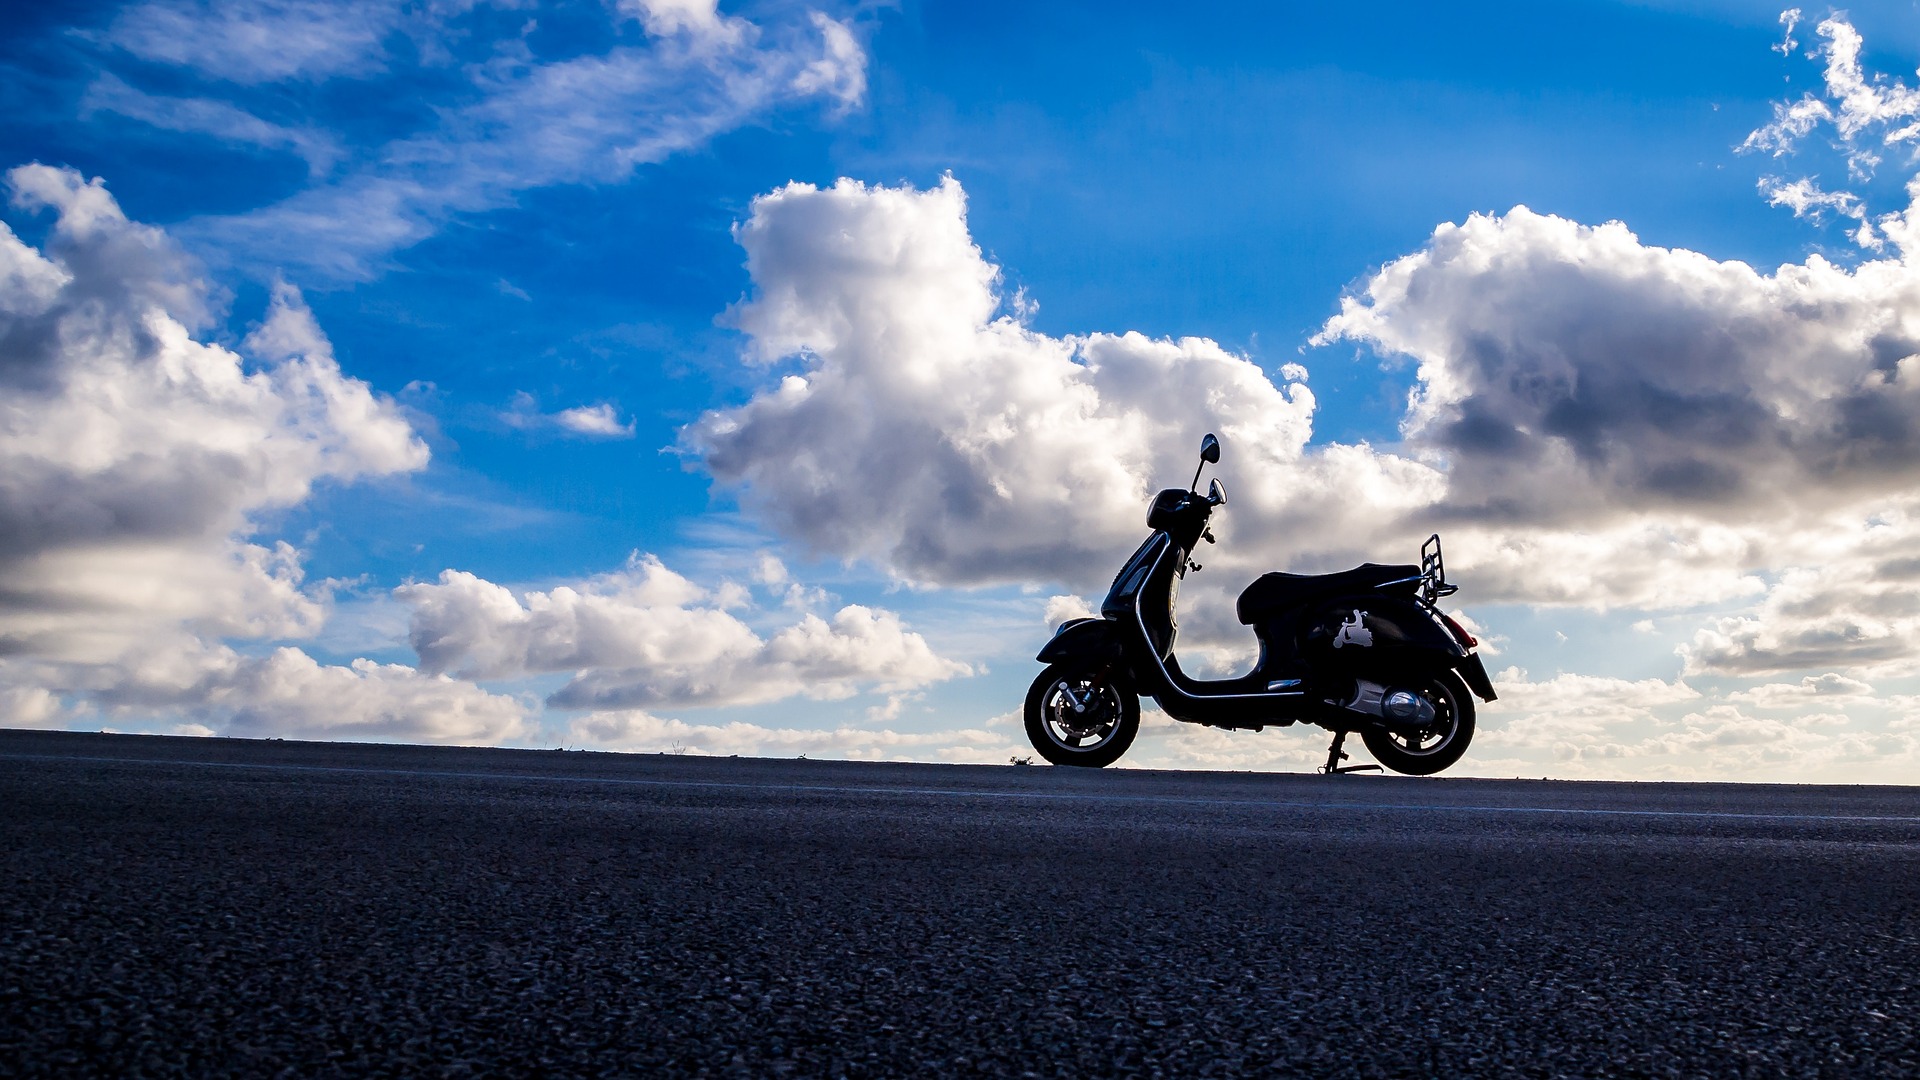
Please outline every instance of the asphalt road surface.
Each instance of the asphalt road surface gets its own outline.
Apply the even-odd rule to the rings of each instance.
[[[615,1075],[812,1076],[1647,1075],[1920,1076],[1920,789],[1609,784],[872,764],[0,732],[0,1075]]]

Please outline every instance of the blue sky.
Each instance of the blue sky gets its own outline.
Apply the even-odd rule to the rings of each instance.
[[[1502,775],[1904,780],[1920,752],[1920,600],[1900,565],[1917,475],[1901,358],[1920,349],[1920,300],[1905,259],[1920,23],[1910,2],[1821,9],[1726,3],[1132,7],[1113,4],[249,3],[154,1],[22,8],[0,50],[0,141],[11,187],[7,323],[12,471],[0,565],[0,703],[16,725],[994,762],[1023,751],[1015,710],[1050,620],[1094,596],[1138,536],[1144,494],[1185,477],[1200,432],[1222,430],[1234,533],[1187,597],[1183,644],[1221,672],[1244,662],[1252,641],[1230,618],[1231,596],[1259,571],[1405,559],[1438,527],[1504,690],[1463,770]],[[1134,764],[1300,769],[1324,750],[1308,732],[1223,735],[1150,718]]]

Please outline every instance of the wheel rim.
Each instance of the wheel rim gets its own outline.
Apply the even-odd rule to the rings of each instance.
[[[1048,691],[1042,706],[1044,733],[1054,745],[1070,753],[1088,753],[1096,751],[1110,743],[1121,729],[1122,705],[1118,689],[1098,674],[1078,674],[1057,679]]]
[[[1401,752],[1413,757],[1430,757],[1442,752],[1451,745],[1459,731],[1458,708],[1451,691],[1442,684],[1431,683],[1415,691],[1434,707],[1434,720],[1416,735],[1387,731],[1387,738]]]

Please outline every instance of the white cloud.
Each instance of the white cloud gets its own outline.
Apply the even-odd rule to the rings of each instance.
[[[23,283],[0,315],[0,375],[9,389],[0,413],[0,585],[9,601],[0,612],[0,636],[12,652],[85,661],[104,658],[159,627],[190,625],[211,634],[296,634],[310,631],[320,618],[319,604],[301,590],[298,560],[292,549],[247,540],[256,514],[302,502],[316,482],[406,472],[424,466],[428,452],[393,406],[342,373],[295,289],[277,287],[268,319],[249,341],[263,363],[249,366],[231,351],[194,340],[188,327],[206,320],[206,288],[188,262],[159,231],[126,220],[103,186],[69,171],[30,165],[8,173],[18,206],[53,209],[58,215],[45,254],[28,247],[0,225],[0,260],[6,281]]]
[[[144,60],[191,68],[208,77],[244,84],[371,74],[385,66],[385,39],[400,29],[405,19],[403,5],[393,0],[153,0],[128,6],[118,13],[103,34],[106,41]]]
[[[1700,694],[1683,682],[1667,682],[1659,679],[1631,680],[1563,672],[1543,681],[1531,681],[1524,670],[1509,668],[1493,676],[1500,697],[1479,707],[1479,730],[1474,744],[1483,751],[1548,750],[1563,758],[1612,729],[1635,722],[1657,720],[1654,710],[1662,706],[1699,699]]]
[[[1758,675],[1827,668],[1887,674],[1907,673],[1920,668],[1920,579],[1909,553],[1920,536],[1919,523],[1903,520],[1870,528],[1850,549],[1834,550],[1813,565],[1792,568],[1782,573],[1759,607],[1747,613],[1722,618],[1699,630],[1681,652],[1688,672]]]
[[[325,175],[345,152],[333,135],[306,127],[292,127],[274,123],[226,102],[207,97],[171,97],[148,94],[109,74],[100,76],[84,95],[81,105],[83,118],[97,112],[113,112],[166,131],[203,134],[226,142],[269,150],[289,150],[307,162],[311,175]]]
[[[972,672],[970,666],[941,658],[894,613],[857,605],[845,605],[828,620],[810,613],[764,638],[730,610],[744,598],[735,591],[702,588],[650,557],[636,557],[625,569],[575,584],[519,593],[460,571],[444,571],[437,582],[402,585],[394,595],[413,609],[410,639],[426,670],[489,680],[557,670],[575,672],[571,681],[548,700],[559,708],[616,708],[759,703],[802,695],[823,699],[844,698],[867,689],[895,693]]]
[[[1886,476],[1912,470],[1920,457],[1920,440],[1904,419],[1916,402],[1899,364],[1920,352],[1920,277],[1900,261],[1868,262],[1850,273],[1819,258],[1766,275],[1692,252],[1648,247],[1618,222],[1591,228],[1518,208],[1501,218],[1479,216],[1437,229],[1427,250],[1389,264],[1328,325],[1320,340],[1352,339],[1419,360],[1420,385],[1405,422],[1409,441],[1447,458],[1450,504],[1473,516],[1543,524],[1606,522],[1623,512],[1658,511],[1664,520],[1747,521],[1885,488]]]
[[[1425,467],[1345,447],[1302,460],[1314,398],[1301,384],[1277,389],[1256,365],[1205,340],[1156,341],[1134,334],[1058,339],[1035,333],[999,310],[998,269],[983,259],[967,232],[962,188],[950,178],[932,190],[878,188],[844,179],[829,190],[796,183],[756,200],[750,220],[738,228],[757,293],[733,314],[760,362],[795,355],[806,365],[742,406],[711,412],[684,431],[683,443],[775,529],[816,551],[871,559],[905,579],[944,584],[1039,580],[1100,584],[1141,534],[1145,500],[1154,487],[1186,482],[1201,433],[1218,431],[1243,474],[1274,478],[1259,492],[1236,491],[1236,505],[1343,519],[1337,502],[1313,503],[1337,485],[1388,503],[1435,476]]]
[[[436,125],[363,154],[366,165],[267,208],[190,223],[192,236],[274,268],[294,266],[342,278],[365,278],[389,254],[430,236],[452,217],[511,206],[518,192],[559,184],[619,182],[641,165],[655,163],[781,107],[824,97],[842,110],[858,103],[864,87],[865,53],[850,27],[820,15],[773,12],[763,24],[717,13],[709,2],[646,2],[633,6],[652,36],[644,45],[616,44],[603,53],[549,59],[534,56],[521,44],[504,45],[490,60],[471,66],[472,92],[438,107]]]
[[[1910,163],[1914,146],[1920,145],[1920,92],[1895,79],[1865,73],[1860,61],[1863,39],[1843,13],[1834,13],[1818,25],[1817,34],[1825,41],[1809,55],[1823,62],[1824,94],[1809,93],[1796,100],[1775,103],[1773,121],[1751,132],[1739,149],[1769,152],[1775,159],[1798,153],[1817,130],[1831,129],[1830,147],[1839,153],[1853,181],[1870,182],[1889,148],[1905,149]],[[1796,216],[1818,216],[1818,210],[1829,209],[1858,222],[1850,236],[1863,247],[1880,250],[1887,239],[1906,239],[1911,248],[1912,224],[1907,213],[1871,214],[1862,198],[1848,192],[1822,193],[1809,177],[1786,182],[1770,176],[1761,183],[1772,204],[1792,208]],[[1800,12],[1796,8],[1783,14],[1789,47],[1779,50],[1790,54],[1791,34]]]
[[[289,545],[253,537],[260,514],[301,503],[316,484],[404,472],[425,466],[428,452],[393,404],[341,372],[328,342],[295,288],[276,284],[267,316],[245,341],[253,362],[191,335],[208,318],[210,286],[161,231],[128,221],[102,184],[69,171],[29,165],[8,173],[15,205],[57,214],[45,251],[34,250],[0,223],[0,604],[0,703],[9,723],[64,726],[98,715],[174,715],[183,729],[318,736],[493,741],[522,731],[526,709],[514,700],[394,665],[322,666],[295,648],[244,657],[219,639],[300,636],[314,632],[325,617],[326,594],[304,586],[299,553]]]
[[[543,413],[539,409],[537,401],[530,393],[518,392],[509,407],[497,415],[509,427],[528,432],[559,430],[573,435],[595,438],[625,439],[633,437],[636,425],[632,418],[622,424],[616,407],[610,403],[570,407],[554,413]]]
[[[623,424],[619,421],[616,409],[610,404],[603,403],[592,406],[581,406],[563,410],[555,416],[556,423],[561,427],[578,434],[607,438],[632,438],[636,426],[631,419]]]
[[[1780,13],[1779,22],[1783,27],[1783,40],[1772,48],[1783,56],[1790,56],[1798,44],[1792,35],[1802,18],[1802,9],[1792,8]]]
[[[1049,627],[1056,628],[1068,620],[1092,616],[1094,611],[1089,601],[1077,595],[1056,595],[1049,597],[1045,604],[1043,614],[1044,621]]]
[[[208,710],[228,713],[226,733],[243,736],[276,735],[320,739],[367,739],[492,744],[527,734],[527,708],[518,701],[440,676],[425,674],[405,666],[359,659],[344,667],[319,664],[295,648],[281,648],[264,659],[238,663],[226,678],[216,681],[207,700]]]
[[[33,729],[63,727],[69,715],[59,698],[42,686],[0,686],[0,727]]]
[[[1771,684],[1711,700],[1681,681],[1631,680],[1564,673],[1536,683],[1523,671],[1511,668],[1494,676],[1501,699],[1480,706],[1479,730],[1464,770],[1481,774],[1554,775],[1571,778],[1745,779],[1829,782],[1845,778],[1902,782],[1920,753],[1920,738],[1897,732],[1860,730],[1844,715],[1822,710],[1860,703],[1871,690],[1865,684],[1833,674],[1807,678],[1796,684]],[[1741,703],[1775,711],[1796,710],[1788,717],[1756,718],[1740,711]]]
[[[1223,546],[1206,554],[1233,579],[1278,565],[1311,570],[1388,557],[1432,527],[1447,530],[1452,567],[1475,599],[1668,609],[1756,596],[1767,587],[1760,571],[1784,566],[1859,519],[1893,476],[1920,477],[1920,435],[1904,420],[1916,406],[1903,363],[1920,372],[1920,277],[1896,260],[1845,270],[1817,258],[1767,275],[1694,253],[1645,246],[1620,224],[1588,227],[1524,210],[1440,227],[1427,249],[1386,266],[1329,323],[1320,340],[1352,339],[1420,362],[1403,447],[1309,445],[1314,397],[1300,382],[1277,388],[1259,368],[1205,340],[1153,341],[1136,334],[1051,339],[998,312],[997,272],[968,237],[962,190],[951,178],[932,190],[792,184],[760,199],[738,231],[756,290],[733,314],[759,364],[788,356],[800,366],[740,406],[712,411],[683,432],[683,444],[760,519],[817,552],[871,560],[903,579],[941,584],[1044,580],[1096,587],[1142,533],[1142,508],[1154,487],[1183,483],[1200,432],[1221,433],[1232,500],[1215,526]]]
[[[1594,772],[1604,775],[1627,771],[1652,778],[1688,779],[1703,778],[1804,781],[1809,776],[1837,777],[1852,769],[1859,779],[1908,777],[1920,748],[1920,739],[1907,733],[1836,731],[1830,717],[1783,719],[1749,717],[1733,705],[1715,705],[1688,715],[1664,730],[1642,738],[1615,741],[1599,740],[1566,744],[1560,766],[1576,775]]]
[[[802,96],[826,96],[836,101],[840,111],[844,112],[858,106],[864,98],[867,86],[864,50],[848,25],[815,10],[810,13],[810,20],[821,35],[822,49],[819,55],[807,61],[790,82],[791,91]]]
[[[148,718],[178,715],[200,721],[205,730],[231,736],[491,744],[530,734],[529,707],[514,698],[485,691],[475,685],[397,665],[358,659],[345,666],[320,664],[298,648],[280,647],[263,656],[245,656],[223,646],[197,647],[185,642],[170,642],[129,657],[112,669],[94,669],[94,684],[85,688],[92,703],[109,714]]]
[[[1866,207],[1857,195],[1843,191],[1830,192],[1823,190],[1812,177],[1786,181],[1776,177],[1763,177],[1758,183],[1758,188],[1772,206],[1783,206],[1792,210],[1794,216],[1818,222],[1829,212],[1852,219],[1858,223],[1851,236],[1861,247],[1879,251],[1886,245],[1869,221]]]
[[[624,14],[640,20],[650,34],[661,36],[684,34],[703,42],[719,45],[736,43],[751,31],[753,25],[742,18],[719,15],[716,0],[618,0],[617,8]]]
[[[1727,600],[1764,591],[1762,572],[1832,563],[1871,539],[1862,522],[1906,516],[1909,492],[1920,479],[1920,427],[1913,424],[1920,359],[1920,275],[1904,260],[1876,260],[1847,271],[1816,256],[1766,275],[1689,252],[1646,247],[1618,223],[1592,228],[1519,210],[1439,229],[1427,250],[1388,265],[1329,324],[1325,336],[1355,339],[1417,359],[1419,381],[1405,424],[1408,444],[1446,469],[1448,513],[1469,523],[1448,547],[1477,596],[1660,608]]]
[[[1501,694],[1497,700],[1480,705],[1481,714],[1491,717],[1511,714],[1610,715],[1639,714],[1661,705],[1695,700],[1701,695],[1683,682],[1655,679],[1631,680],[1563,672],[1543,681],[1532,681],[1525,670],[1509,667],[1494,677]]]
[[[1796,683],[1771,683],[1729,693],[1726,698],[1729,702],[1750,704],[1757,708],[1770,710],[1789,709],[1803,709],[1815,703],[1830,708],[1871,700],[1872,688],[1869,684],[1831,672],[1817,676],[1806,676]]]

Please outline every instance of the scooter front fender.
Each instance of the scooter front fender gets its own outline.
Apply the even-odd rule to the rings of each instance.
[[[1116,623],[1102,618],[1083,618],[1065,622],[1036,656],[1039,661],[1048,664],[1070,660],[1091,660],[1100,664],[1122,659],[1124,646],[1122,635]]]

